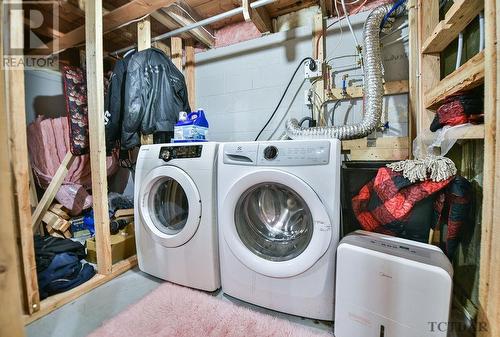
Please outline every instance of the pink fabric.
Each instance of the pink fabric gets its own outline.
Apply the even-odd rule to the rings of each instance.
[[[107,322],[101,327],[88,336],[91,337],[154,337],[201,337],[205,336],[216,337],[321,337],[332,336],[327,333],[316,333],[309,329],[282,319],[277,318],[250,310],[221,300],[204,293],[169,283],[165,283],[138,302]]]
[[[65,156],[69,150],[69,130],[68,119],[64,117],[52,119],[39,117],[28,126],[28,146],[31,162],[34,172],[39,184],[43,188],[47,188]],[[80,214],[82,210],[91,207],[92,203],[92,198],[87,192],[91,187],[90,160],[89,155],[82,155],[75,158],[65,178],[61,187],[54,198],[70,211],[72,215]],[[118,168],[116,155],[108,157],[106,162],[108,175],[114,174]]]

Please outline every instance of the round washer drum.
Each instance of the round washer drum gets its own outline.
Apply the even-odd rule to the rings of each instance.
[[[235,225],[240,239],[248,249],[258,256],[267,260],[280,262],[292,259],[301,254],[307,247],[311,240],[313,232],[313,223],[311,214],[306,202],[294,191],[287,186],[272,181],[255,185],[243,193],[238,202],[235,209]]]
[[[228,191],[219,215],[224,238],[234,255],[249,268],[264,275],[274,277],[289,277],[297,275],[312,267],[327,250],[331,240],[331,224],[325,208],[318,196],[306,183],[295,176],[280,170],[267,169],[245,175],[234,183]]]
[[[182,245],[191,239],[196,232],[200,223],[201,209],[201,200],[197,187],[191,178],[182,170],[176,167],[170,166],[163,166],[154,169],[147,175],[145,179],[139,195],[139,212],[147,230],[148,230],[155,241],[166,247],[177,247]]]

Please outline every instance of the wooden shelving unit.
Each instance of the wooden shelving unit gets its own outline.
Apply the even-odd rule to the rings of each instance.
[[[438,53],[442,51],[457,37],[460,32],[464,30],[475,17],[477,17],[484,7],[484,0],[456,0],[446,14],[444,19],[437,24],[431,34],[423,41],[422,48],[422,53]]]
[[[485,70],[484,65],[484,49],[460,67],[440,81],[436,86],[425,93],[425,107],[428,109],[435,109],[447,98],[462,91],[470,90],[484,83],[484,74]]]
[[[419,98],[417,111],[417,136],[424,144],[432,135],[428,130],[436,109],[443,100],[452,95],[484,84],[485,92],[485,123],[481,125],[469,125],[448,130],[443,137],[450,139],[467,140],[484,140],[484,152],[482,196],[482,207],[480,244],[479,293],[477,306],[478,312],[476,319],[477,336],[484,337],[500,336],[500,269],[497,264],[500,259],[500,180],[498,172],[500,165],[499,140],[497,136],[500,105],[498,88],[500,84],[499,63],[500,48],[497,42],[499,9],[497,0],[456,0],[446,14],[444,20],[439,21],[439,0],[419,0],[417,5],[418,13],[418,34],[419,52],[418,73],[420,77],[419,86]],[[455,71],[441,80],[440,67],[440,54],[472,21],[484,9],[485,25],[485,50],[478,53]]]
[[[27,324],[45,315],[121,274],[137,265],[137,257],[133,256],[117,263],[112,262],[109,224],[108,201],[108,192],[106,168],[105,145],[104,122],[102,115],[104,109],[103,80],[103,34],[128,24],[137,25],[137,44],[140,49],[150,48],[151,44],[151,26],[148,15],[160,8],[169,6],[175,0],[153,0],[149,1],[133,0],[111,11],[103,11],[102,0],[88,0],[84,12],[85,24],[49,42],[47,46],[58,45],[59,49],[72,48],[84,42],[86,49],[86,69],[92,189],[97,257],[97,273],[92,279],[71,290],[40,300],[36,269],[33,236],[37,224],[50,204],[74,158],[69,152],[43,197],[38,203],[39,207],[32,211],[30,203],[30,186],[29,177],[30,167],[27,154],[26,111],[24,104],[24,83],[24,69],[6,70],[1,69],[0,105],[2,134],[7,138],[4,154],[5,162],[1,162],[3,170],[7,165],[10,171],[5,173],[9,180],[5,179],[2,170],[2,198],[9,195],[13,200],[3,206],[13,212],[12,226],[18,240],[13,240],[10,233],[2,231],[0,247],[0,288],[2,301],[4,297],[4,291],[11,292],[3,287],[8,284],[17,302],[13,303],[10,298],[5,300],[6,310]],[[173,62],[182,70],[184,65],[186,82],[189,89],[189,100],[194,105],[195,70],[193,41],[173,36],[169,50]],[[3,21],[10,22],[9,37],[12,45],[22,45],[24,40],[24,19],[21,11],[11,11],[19,16],[6,19],[8,6],[3,6],[0,10]],[[20,280],[15,290],[11,283],[12,277],[6,283],[2,277],[5,267]],[[18,249],[14,258],[11,251],[4,251],[3,247],[12,248]],[[8,257],[9,265],[4,265],[4,256]],[[22,312],[17,306],[22,303]],[[186,63],[182,64],[185,53]],[[11,336],[18,336],[13,331]],[[19,247],[15,247],[19,241]]]

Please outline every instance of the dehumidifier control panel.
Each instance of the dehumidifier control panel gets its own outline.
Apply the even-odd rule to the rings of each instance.
[[[188,145],[184,146],[165,146],[160,149],[159,158],[165,161],[169,161],[173,159],[200,158],[202,153],[202,145]]]

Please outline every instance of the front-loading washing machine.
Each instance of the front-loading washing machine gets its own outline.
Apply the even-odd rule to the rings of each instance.
[[[335,254],[339,239],[340,223],[340,142],[336,140],[306,140],[302,141],[279,141],[226,143],[220,145],[218,164],[218,218],[222,289],[225,294],[260,306],[295,315],[324,320],[333,320],[335,266]]]
[[[204,143],[160,144],[142,146],[139,151],[136,168],[134,197],[135,209],[136,244],[139,268],[146,273],[177,284],[207,291],[214,291],[220,287],[220,279],[216,214],[216,175],[216,158],[218,144],[211,142]]]

